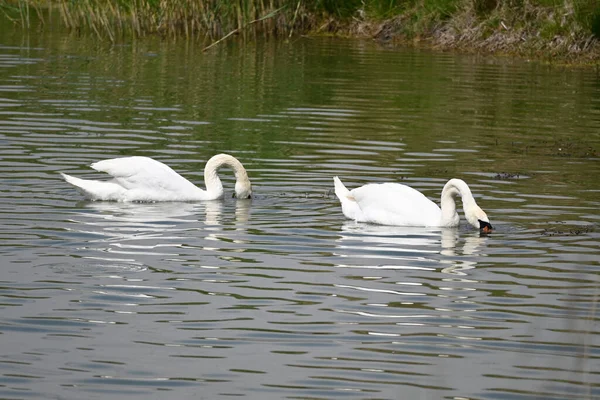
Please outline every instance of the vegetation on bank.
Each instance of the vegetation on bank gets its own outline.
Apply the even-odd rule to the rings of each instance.
[[[59,13],[63,24],[74,31],[89,30],[114,42],[127,35],[141,36],[155,34],[167,36],[206,37],[214,44],[234,34],[290,36],[297,34],[332,34],[376,38],[382,41],[424,42],[443,49],[454,48],[479,51],[514,53],[526,56],[597,63],[600,58],[600,0],[234,0],[0,0],[0,9],[16,23],[27,25],[32,14]]]

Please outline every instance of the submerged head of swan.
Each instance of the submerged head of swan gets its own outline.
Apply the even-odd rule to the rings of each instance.
[[[235,187],[235,194],[234,196],[239,199],[248,199],[252,198],[252,191],[251,184],[248,178],[244,179],[246,180],[242,180],[238,179],[236,182]]]

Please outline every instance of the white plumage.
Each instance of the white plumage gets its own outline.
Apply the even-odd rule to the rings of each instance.
[[[236,158],[226,154],[219,154],[212,157],[207,163],[204,170],[204,175],[206,190],[201,189],[163,163],[148,157],[137,156],[111,159],[101,161],[91,164],[92,169],[112,175],[113,179],[108,181],[87,180],[78,178],[62,173],[63,178],[77,188],[88,198],[92,200],[157,202],[164,201],[191,201],[219,199],[223,196],[223,187],[217,172],[222,165],[229,165],[234,171],[236,178],[235,192],[238,198],[247,198],[251,196],[251,185],[244,167]]]
[[[441,208],[420,192],[408,186],[397,183],[368,184],[349,191],[343,184],[338,177],[334,177],[335,192],[341,203],[343,214],[348,218],[356,221],[386,225],[438,227],[450,227],[459,225],[459,217],[456,211],[455,198],[461,196],[466,219],[473,226],[486,232],[491,231],[492,227],[486,214],[476,203],[468,186],[465,182],[459,179],[450,179],[443,188],[441,198]]]

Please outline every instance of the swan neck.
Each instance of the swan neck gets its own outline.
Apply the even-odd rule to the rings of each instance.
[[[442,225],[451,226],[455,221],[457,222],[459,218],[456,209],[456,197],[460,196],[463,204],[463,209],[469,208],[476,204],[470,189],[464,181],[459,179],[450,179],[445,185],[442,191],[441,198]]]
[[[470,189],[467,184],[463,180],[459,179],[452,179],[447,182],[442,191],[442,203],[445,198],[451,197],[453,202],[457,195],[461,197],[463,204],[475,203],[475,200]]]
[[[441,201],[440,205],[442,217],[441,226],[453,226],[457,224],[458,216],[456,209],[455,197],[458,196],[458,191],[449,189],[445,186],[441,196]]]
[[[234,172],[237,182],[248,180],[248,176],[246,171],[242,164],[237,159],[230,155],[226,154],[218,154],[209,159],[204,170],[204,178],[207,192],[216,192],[223,193],[223,188],[222,183],[218,175],[218,170],[225,165],[229,166]]]

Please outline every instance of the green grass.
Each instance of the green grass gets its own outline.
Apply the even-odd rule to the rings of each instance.
[[[574,13],[574,17],[577,22],[581,24],[584,29],[587,30],[596,37],[600,39],[600,0],[574,0],[573,5]]]

